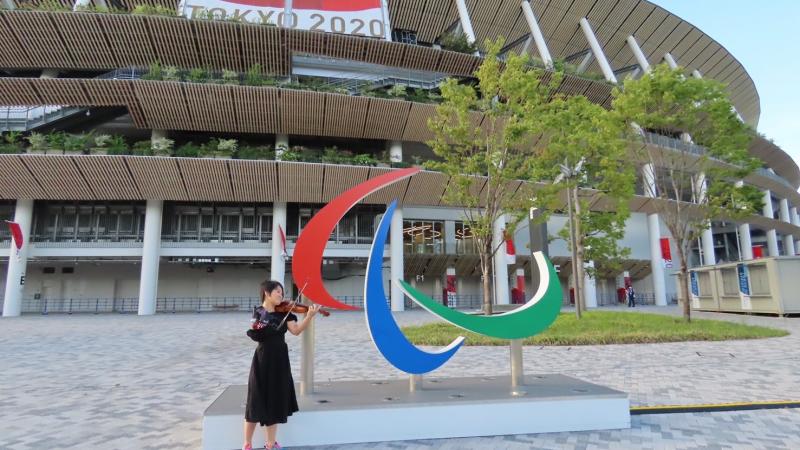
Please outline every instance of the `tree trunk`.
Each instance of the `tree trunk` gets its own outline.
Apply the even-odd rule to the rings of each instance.
[[[492,315],[492,300],[490,287],[491,285],[489,275],[488,264],[484,264],[482,268],[483,280],[483,309],[484,313],[488,316]]]
[[[577,252],[575,242],[576,238],[573,209],[572,204],[572,197],[571,188],[569,188],[567,193],[568,207],[568,216],[570,241],[569,246],[572,254],[571,263],[572,271],[576,318],[581,320],[582,314],[581,304],[579,300],[580,296],[580,286],[578,282],[578,275]]]
[[[683,252],[680,249],[678,250],[680,261],[679,283],[683,305],[683,316],[686,323],[691,322],[690,295],[687,281],[688,279],[688,266]]]
[[[579,188],[575,187],[573,193],[573,206],[575,211],[574,215],[575,229],[575,236],[576,260],[577,270],[575,284],[580,287],[576,291],[576,307],[580,302],[580,307],[582,311],[586,311],[585,286],[584,249],[581,228],[580,218],[581,210],[577,193]],[[577,295],[580,291],[580,296]]]

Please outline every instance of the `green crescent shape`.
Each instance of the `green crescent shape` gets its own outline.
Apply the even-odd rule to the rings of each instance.
[[[433,314],[452,324],[465,330],[500,339],[519,339],[533,336],[547,329],[556,319],[559,315],[562,303],[562,290],[554,267],[544,254],[538,252],[534,254],[540,275],[540,284],[535,296],[524,305],[512,311],[497,315],[487,316],[466,314],[447,307],[437,302],[414,288],[403,280],[396,280],[401,288],[413,301]],[[547,267],[548,271],[543,271],[542,267]]]

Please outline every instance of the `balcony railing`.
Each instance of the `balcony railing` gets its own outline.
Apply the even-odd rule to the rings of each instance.
[[[684,152],[687,152],[699,156],[703,156],[708,153],[705,147],[678,139],[649,132],[644,132],[644,139],[647,143]],[[756,172],[757,174],[771,179],[782,184],[790,189],[795,190],[794,186],[788,181],[782,177],[767,169],[763,168],[759,168]]]
[[[71,107],[58,105],[30,106],[18,106],[0,107],[0,131],[28,131],[57,120],[74,115],[87,109],[84,107]],[[98,76],[96,79],[140,79],[143,72],[134,68],[121,68]]]

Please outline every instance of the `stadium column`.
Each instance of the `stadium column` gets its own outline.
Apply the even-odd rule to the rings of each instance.
[[[398,163],[402,162],[403,158],[403,148],[402,141],[389,141],[389,145],[390,163]]]
[[[492,250],[496,250],[493,257],[494,267],[495,303],[505,305],[510,303],[509,294],[509,281],[504,238],[504,231],[506,227],[505,215],[502,215],[496,219],[493,229]]]
[[[596,277],[591,277],[586,269],[593,269],[595,265],[594,266],[594,261],[589,261],[585,263],[584,282],[584,290],[585,306],[588,308],[598,308],[596,282]]]
[[[587,40],[607,81],[617,84],[617,79],[600,44],[595,35],[587,19],[582,17],[580,20],[580,25]]]
[[[703,253],[703,264],[707,266],[712,265],[716,265],[716,257],[714,247],[712,226],[709,222],[709,226],[704,229],[701,236],[702,249]],[[695,188],[698,196],[698,202],[702,203],[705,199],[707,191],[707,182],[705,174],[701,172],[694,177]]]
[[[775,257],[780,256],[777,239],[777,234],[776,230],[772,229],[766,231],[768,251],[769,257]],[[774,211],[772,201],[771,190],[765,190],[763,199],[764,205],[762,214],[770,219],[774,219]]]
[[[648,231],[650,247],[651,259],[652,278],[655,301],[656,306],[666,306],[666,289],[664,268],[661,247],[660,219],[658,214],[648,214]],[[651,164],[647,164],[643,166],[642,173],[645,190],[645,196],[652,198],[657,198],[655,179],[655,167]]]
[[[281,236],[281,232],[285,237],[287,221],[287,203],[275,200],[273,204],[272,228],[271,251],[271,263],[270,278],[279,282],[285,285],[285,269],[286,263],[284,256],[283,240]],[[289,142],[288,135],[282,134],[276,135],[276,160],[280,161],[283,151],[288,148]],[[298,280],[293,280],[298,283],[298,288],[302,288],[302,283]]]
[[[404,295],[398,283],[404,276],[403,234],[403,211],[399,204],[395,209],[391,218],[390,229],[390,302],[392,311],[404,311]]]
[[[166,130],[162,130],[155,129],[151,130],[151,144],[156,141],[160,139],[165,139],[167,138],[167,134]]]
[[[16,9],[16,5],[14,1],[12,0],[2,0],[2,4],[4,8],[8,10],[12,10]]]
[[[788,199],[782,199],[780,202],[780,220],[787,223],[792,224],[792,217],[790,214]],[[796,252],[795,250],[794,239],[792,235],[788,234],[784,236],[784,246],[785,252],[787,256],[795,256]]]
[[[29,199],[18,199],[16,202],[14,222],[19,225],[23,236],[23,244],[21,249],[17,252],[16,246],[12,244],[10,249],[8,263],[3,308],[3,317],[18,317],[21,313],[27,264],[28,249],[30,246],[29,240],[33,214],[33,207],[34,201]]]
[[[798,215],[797,207],[792,207],[790,210],[790,217],[792,221],[793,225],[800,227],[800,215]],[[795,242],[795,246],[796,254],[800,252],[800,240],[799,240]]]
[[[552,58],[534,12],[530,3],[528,0],[521,0],[521,7],[531,32],[531,34],[535,43],[539,54],[546,67],[550,69],[554,67]]]
[[[743,261],[750,260],[754,258],[753,254],[751,234],[750,225],[747,223],[743,223],[738,226],[740,256]],[[741,187],[744,182],[740,180],[736,184],[737,187]]]
[[[627,39],[628,44],[634,55],[639,65],[646,74],[651,71],[651,67],[634,36],[630,35]]]
[[[144,231],[139,294],[138,315],[153,315],[156,311],[156,304],[159,270],[163,204],[163,200],[148,200],[146,204],[145,225]]]
[[[463,31],[467,38],[470,43],[476,43],[476,37],[472,25],[467,5],[466,4],[466,0],[456,0],[456,3],[459,15],[460,23]]]
[[[668,53],[665,53],[664,58],[665,61],[671,69],[675,69],[679,66],[678,65],[676,61],[669,51]]]

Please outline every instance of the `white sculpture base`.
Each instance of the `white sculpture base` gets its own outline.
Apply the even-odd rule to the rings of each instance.
[[[564,376],[552,375],[527,375],[522,395],[511,395],[509,377],[424,379],[422,391],[409,392],[409,379],[386,381],[356,381],[315,384],[315,394],[298,397],[300,411],[289,418],[287,423],[279,427],[278,439],[284,446],[323,445],[371,442],[594,430],[630,428],[629,398],[625,393]],[[237,385],[228,387],[205,411],[203,422],[203,450],[241,449],[246,386]],[[263,431],[257,430],[254,442],[260,442]]]

